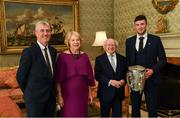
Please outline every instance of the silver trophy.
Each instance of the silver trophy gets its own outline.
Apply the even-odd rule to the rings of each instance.
[[[144,90],[145,80],[145,69],[144,67],[139,65],[134,65],[136,66],[132,66],[128,67],[127,78],[127,83],[129,87],[129,88],[131,92],[131,88],[133,91],[139,91],[141,95],[143,88]]]

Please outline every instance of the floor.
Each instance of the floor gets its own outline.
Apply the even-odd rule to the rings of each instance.
[[[141,111],[141,117],[148,117],[148,113],[146,111],[142,110]],[[131,105],[129,105],[129,114],[131,114]]]
[[[158,118],[170,117],[175,118],[180,118],[180,110],[175,110],[177,111],[173,111],[171,112],[175,112],[178,114],[173,113],[175,114],[172,116],[168,116],[164,114],[170,113],[168,111],[164,111],[167,113],[162,113],[158,112]],[[94,113],[96,114],[89,114],[89,117],[100,117],[100,113],[99,109],[94,109],[94,106],[91,110],[93,109],[94,110],[89,112]],[[131,105],[129,105],[129,113],[128,114],[126,113],[123,114],[123,117],[126,118],[131,118]],[[148,115],[147,111],[146,111],[142,109],[141,110],[141,116],[142,118],[147,117],[148,117]],[[25,118],[27,114],[26,115],[26,110],[24,109],[22,109],[22,111],[24,115]],[[20,106],[23,107],[25,106]]]
[[[180,110],[165,110],[161,111],[163,110],[160,111],[159,109],[158,114],[158,118],[170,117],[173,118],[180,118]],[[141,117],[148,117],[148,112],[142,109],[141,110]],[[131,105],[129,105],[129,114],[131,114]],[[130,117],[132,116],[130,115],[129,115]]]

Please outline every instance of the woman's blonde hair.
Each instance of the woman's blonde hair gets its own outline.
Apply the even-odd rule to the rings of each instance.
[[[78,37],[78,38],[80,41],[81,43],[82,39],[79,33],[75,31],[68,31],[70,32],[66,32],[68,33],[66,34],[64,42],[67,46],[68,48],[69,46],[69,40],[71,39],[72,35],[73,35],[77,37]]]

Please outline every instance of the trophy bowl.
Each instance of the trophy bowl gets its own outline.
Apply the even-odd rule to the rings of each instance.
[[[139,91],[141,93],[144,88],[145,82],[145,74],[144,76],[145,72],[145,67],[138,65],[134,65],[136,66],[132,66],[128,67],[128,70],[126,78],[127,79],[127,83],[131,92],[131,90],[135,91]]]

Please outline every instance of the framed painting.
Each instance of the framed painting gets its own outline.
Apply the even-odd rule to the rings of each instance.
[[[27,1],[21,0],[1,0],[0,7],[0,17],[1,15],[0,30],[1,50],[1,54],[12,54],[21,53],[24,48],[31,45],[35,40],[36,42],[36,38],[34,34],[34,29],[35,23],[39,21],[40,20],[46,20],[51,25],[52,33],[51,39],[49,43],[49,44],[53,46],[59,51],[63,50],[67,48],[65,44],[64,43],[65,35],[68,31],[73,30],[78,31],[78,0],[45,0],[25,0]]]

